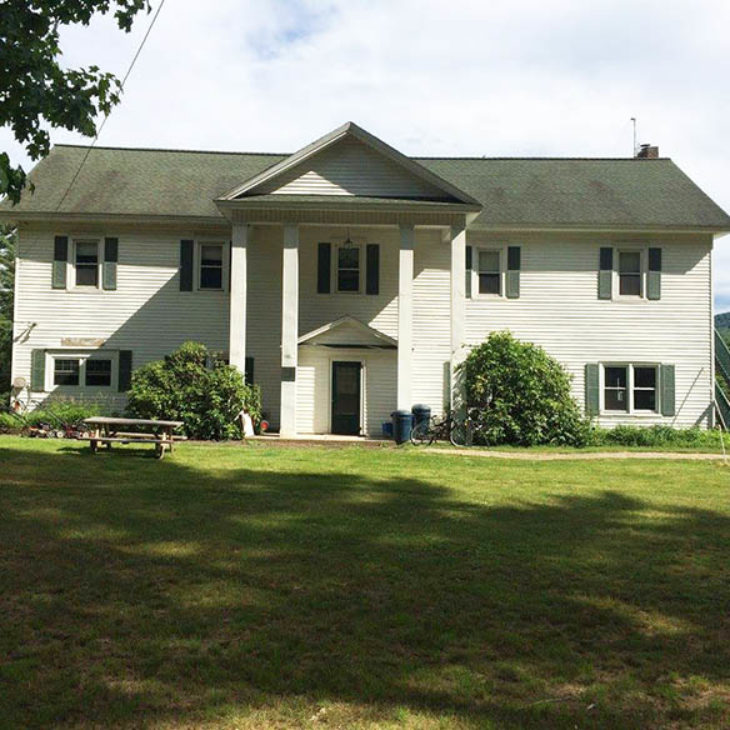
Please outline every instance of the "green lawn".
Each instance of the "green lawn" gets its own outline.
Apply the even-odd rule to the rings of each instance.
[[[189,444],[159,463],[149,450],[125,448],[92,456],[78,444],[5,437],[0,447],[0,727],[269,728],[721,728],[730,726],[730,471],[717,462],[596,461],[532,462],[436,455],[414,449],[316,448]]]

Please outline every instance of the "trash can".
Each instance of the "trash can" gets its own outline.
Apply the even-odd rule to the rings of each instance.
[[[398,410],[391,413],[393,429],[393,438],[397,444],[401,444],[410,440],[413,417],[409,411],[403,410]]]
[[[431,416],[431,407],[425,404],[417,404],[412,407],[413,423],[413,428],[423,424],[427,427],[430,422]]]

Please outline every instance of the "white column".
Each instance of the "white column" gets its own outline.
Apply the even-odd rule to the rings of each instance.
[[[241,373],[245,373],[246,344],[247,271],[247,250],[250,233],[249,225],[244,224],[234,224],[232,234],[229,278],[230,282],[229,346],[229,362],[236,367]]]
[[[397,362],[397,409],[410,410],[412,406],[412,391],[413,331],[413,285],[414,263],[414,225],[400,225],[400,232],[398,310],[398,339]]]
[[[298,349],[298,320],[299,296],[298,292],[299,276],[299,230],[297,225],[285,225],[283,235],[282,284],[281,369],[281,391],[280,436],[292,436],[296,434],[296,373]]]
[[[465,317],[466,303],[465,294],[466,262],[466,232],[464,227],[452,227],[450,235],[451,243],[451,275],[450,298],[451,341],[450,374],[451,386],[450,390],[452,410],[463,403],[461,380],[456,372],[456,367],[465,358]]]

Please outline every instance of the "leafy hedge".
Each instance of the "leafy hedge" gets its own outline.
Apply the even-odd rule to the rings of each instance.
[[[241,434],[238,413],[245,409],[256,422],[261,416],[260,392],[256,386],[248,387],[238,369],[214,358],[204,345],[187,341],[177,350],[162,360],[146,364],[133,374],[126,413],[133,417],[184,421],[185,434],[191,438],[213,440],[240,438]]]
[[[570,391],[570,377],[563,367],[540,347],[517,340],[508,332],[491,333],[485,342],[473,349],[459,368],[459,376],[463,378],[467,403],[475,423],[474,442],[483,445],[509,444],[527,446],[551,444],[582,446],[588,442],[590,431],[589,422],[583,416]]]
[[[62,424],[71,424],[78,423],[82,419],[101,414],[101,408],[96,404],[82,404],[75,401],[47,401],[34,410],[22,415],[20,418],[6,411],[0,412],[0,432],[11,433],[16,433],[21,431],[24,425],[35,426],[42,424],[49,424],[54,428],[60,428]]]
[[[593,446],[616,445],[631,447],[661,447],[670,446],[690,448],[701,448],[713,447],[720,448],[720,437],[717,431],[704,430],[697,428],[677,429],[666,426],[657,425],[649,427],[638,427],[621,425],[610,429],[602,429],[596,428],[591,430],[589,444]],[[728,443],[728,435],[724,434],[724,440]]]

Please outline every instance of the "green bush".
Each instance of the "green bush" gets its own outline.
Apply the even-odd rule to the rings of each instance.
[[[656,425],[649,427],[639,427],[621,425],[611,429],[591,429],[590,444],[595,446],[616,445],[631,447],[664,447],[668,446],[692,448],[705,447],[720,447],[720,438],[717,431],[702,430],[698,428],[677,429],[666,426]]]
[[[190,438],[219,440],[241,437],[240,426],[237,416],[243,408],[257,421],[261,410],[259,388],[245,385],[243,376],[238,369],[214,358],[203,344],[187,342],[163,360],[147,364],[134,373],[130,390],[127,411],[133,417],[183,421],[185,434]]]
[[[518,341],[509,332],[491,333],[485,342],[473,349],[459,368],[459,375],[464,381],[467,404],[475,421],[474,441],[483,445],[507,444],[529,446],[548,444],[582,446],[588,442],[590,427],[570,393],[570,375],[539,346]]]
[[[24,426],[38,426],[42,424],[48,424],[55,429],[59,429],[65,424],[75,424],[83,419],[100,414],[101,410],[97,404],[87,404],[69,401],[58,401],[48,400],[34,410],[22,414],[18,417],[8,412],[0,412],[0,432],[20,432]]]

